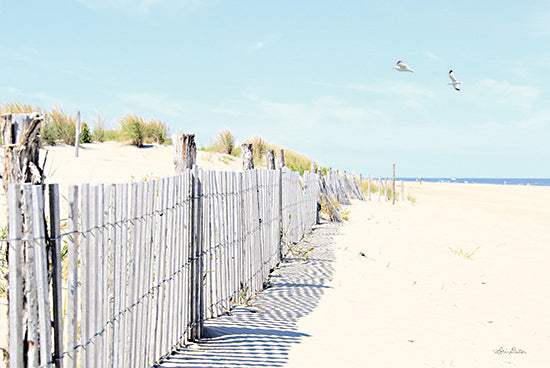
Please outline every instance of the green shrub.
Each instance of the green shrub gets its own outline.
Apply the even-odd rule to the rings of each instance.
[[[54,108],[45,114],[45,120],[42,132],[42,140],[48,144],[53,145],[59,142],[71,145],[74,145],[76,130],[76,117],[64,112],[62,109]]]
[[[82,121],[81,128],[81,132],[79,138],[79,142],[82,143],[92,143],[92,135],[90,131],[87,123],[83,122]]]
[[[209,152],[216,152],[236,156],[240,155],[240,147],[237,146],[233,135],[229,129],[223,129],[225,130],[219,131],[213,143],[206,147],[203,147],[202,150]]]
[[[121,137],[125,140],[129,141],[130,144],[138,147],[142,147],[144,143],[146,137],[147,131],[147,124],[145,120],[141,117],[134,114],[127,114],[125,117],[120,119],[119,121]]]
[[[145,132],[147,142],[161,144],[165,144],[167,140],[168,130],[166,124],[160,121],[153,119],[146,123],[146,134]]]

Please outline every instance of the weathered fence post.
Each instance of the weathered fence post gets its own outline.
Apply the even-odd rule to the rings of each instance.
[[[276,169],[275,168],[275,161],[274,150],[266,150],[266,157],[267,169],[272,170]]]
[[[284,150],[282,149],[278,149],[277,152],[277,156],[278,166],[276,167],[280,168],[285,167],[285,163]]]
[[[44,179],[43,170],[39,164],[40,134],[41,125],[43,121],[43,116],[37,113],[29,114],[5,114],[1,116],[1,123],[2,139],[4,150],[5,171],[2,176],[4,184],[4,189],[7,197],[8,183],[23,183],[42,184]]]
[[[241,146],[242,152],[243,166],[243,170],[249,170],[254,169],[253,154],[253,144],[251,143],[242,143]]]
[[[43,120],[43,116],[38,113],[28,114],[1,114],[0,127],[4,149],[4,171],[2,175],[4,190],[8,199],[9,227],[10,239],[20,239],[24,228],[29,229],[31,225],[30,216],[30,203],[25,203],[26,209],[22,209],[21,186],[11,186],[11,190],[7,190],[10,184],[20,184],[25,183],[42,184],[44,180],[43,170],[39,165],[40,131]],[[23,361],[29,359],[29,351],[34,347],[25,342],[35,337],[32,333],[24,334],[27,328],[31,331],[33,324],[28,320],[34,318],[28,310],[28,305],[33,299],[23,295],[28,287],[22,276],[27,274],[27,259],[32,256],[27,254],[25,242],[15,241],[10,241],[8,245],[9,253],[8,259],[9,271],[9,284],[10,302],[8,308],[10,323],[9,339],[10,367],[22,367]],[[29,193],[25,202],[30,202],[31,197]]]
[[[176,174],[182,174],[185,169],[192,169],[194,164],[196,163],[196,153],[195,134],[185,134],[181,131],[172,134],[172,138],[174,149],[174,162]]]
[[[75,156],[78,157],[79,157],[79,145],[80,141],[81,125],[81,116],[80,111],[78,111],[76,117],[75,136]]]
[[[316,173],[316,163],[315,161],[311,161],[311,167],[310,169],[311,173]]]

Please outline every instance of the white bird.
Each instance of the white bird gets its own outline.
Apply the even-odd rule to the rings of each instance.
[[[396,65],[392,68],[402,72],[406,72],[406,71],[414,73],[414,70],[413,70],[406,64],[401,61],[398,61]]]
[[[449,85],[453,85],[454,88],[458,91],[460,91],[460,84],[462,84],[462,82],[458,81],[457,80],[452,70],[450,70],[449,73],[449,77],[451,78],[451,82],[449,82]]]

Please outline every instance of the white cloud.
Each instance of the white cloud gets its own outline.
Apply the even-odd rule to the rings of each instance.
[[[336,130],[340,127],[347,126],[356,126],[363,127],[368,124],[376,124],[387,120],[386,115],[381,111],[362,104],[356,105],[351,105],[340,99],[329,96],[320,97],[309,103],[290,103],[273,101],[262,99],[255,95],[250,101],[254,102],[259,115],[264,121],[286,127],[291,131],[295,132],[298,131],[305,135],[318,133],[321,129],[327,129],[324,131]]]
[[[43,92],[30,92],[23,91],[17,88],[11,87],[0,87],[0,96],[3,101],[8,102],[22,100],[26,103],[32,105],[37,105],[43,108],[47,108],[55,106],[64,106],[71,105],[68,101],[49,95]]]
[[[167,96],[161,95],[157,95],[150,93],[143,93],[137,92],[135,93],[120,94],[116,96],[120,101],[128,105],[134,111],[139,111],[143,110],[156,112],[161,114],[178,118],[181,118],[186,116],[188,109],[183,105],[188,105],[188,102],[176,101],[172,101],[167,98]]]
[[[345,89],[361,91],[378,92],[378,89],[372,86],[362,84],[352,83],[348,83],[340,84],[324,82],[310,82],[309,84],[323,87],[339,89]]]
[[[265,39],[257,42],[248,49],[249,53],[257,51],[263,48],[267,45],[271,43],[275,42],[281,39],[281,36],[277,34],[273,35],[272,35]]]
[[[425,55],[429,58],[435,61],[442,61],[442,60],[439,56],[434,53],[430,51],[425,51]]]
[[[529,126],[535,126],[546,125],[544,126],[550,127],[550,110],[539,110],[529,115],[523,122],[524,125]]]
[[[0,44],[0,59],[2,59],[19,62],[31,62],[35,60],[39,54],[38,47],[37,45],[31,42],[27,42],[27,43],[13,47],[7,47]]]
[[[532,35],[541,37],[550,36],[550,24],[547,19],[550,19],[550,1],[546,1],[546,2],[538,6],[532,8],[531,17],[530,21],[528,23],[532,30]]]
[[[159,9],[164,9],[169,11],[172,13],[184,13],[192,11],[208,3],[211,0],[76,0],[81,4],[95,11],[114,11],[129,16],[136,16],[148,17],[154,12]]]
[[[474,87],[478,90],[477,96],[480,100],[510,106],[514,106],[522,109],[526,111],[530,109],[538,98],[539,94],[538,90],[536,87],[524,85],[514,85],[508,82],[489,79],[484,79],[477,82]]]

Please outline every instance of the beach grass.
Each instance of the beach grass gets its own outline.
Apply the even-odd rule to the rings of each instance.
[[[465,258],[469,260],[473,260],[473,257],[475,254],[480,248],[480,246],[477,247],[477,248],[472,251],[465,251],[461,248],[456,248],[448,247],[451,252],[453,255]]]
[[[219,131],[214,141],[211,145],[204,148],[205,151],[212,152],[216,152],[236,156],[236,145],[235,138],[231,131],[227,129]]]
[[[306,156],[284,147],[274,144],[267,143],[262,137],[256,136],[244,140],[245,143],[252,143],[253,147],[254,163],[257,168],[266,168],[266,159],[265,155],[267,150],[274,150],[283,149],[285,157],[285,166],[294,171],[298,171],[301,175],[311,167],[311,160]],[[208,146],[199,149],[209,152],[216,152],[230,155],[236,157],[241,157],[241,147],[236,141],[230,130],[225,129],[220,131],[212,143]]]

